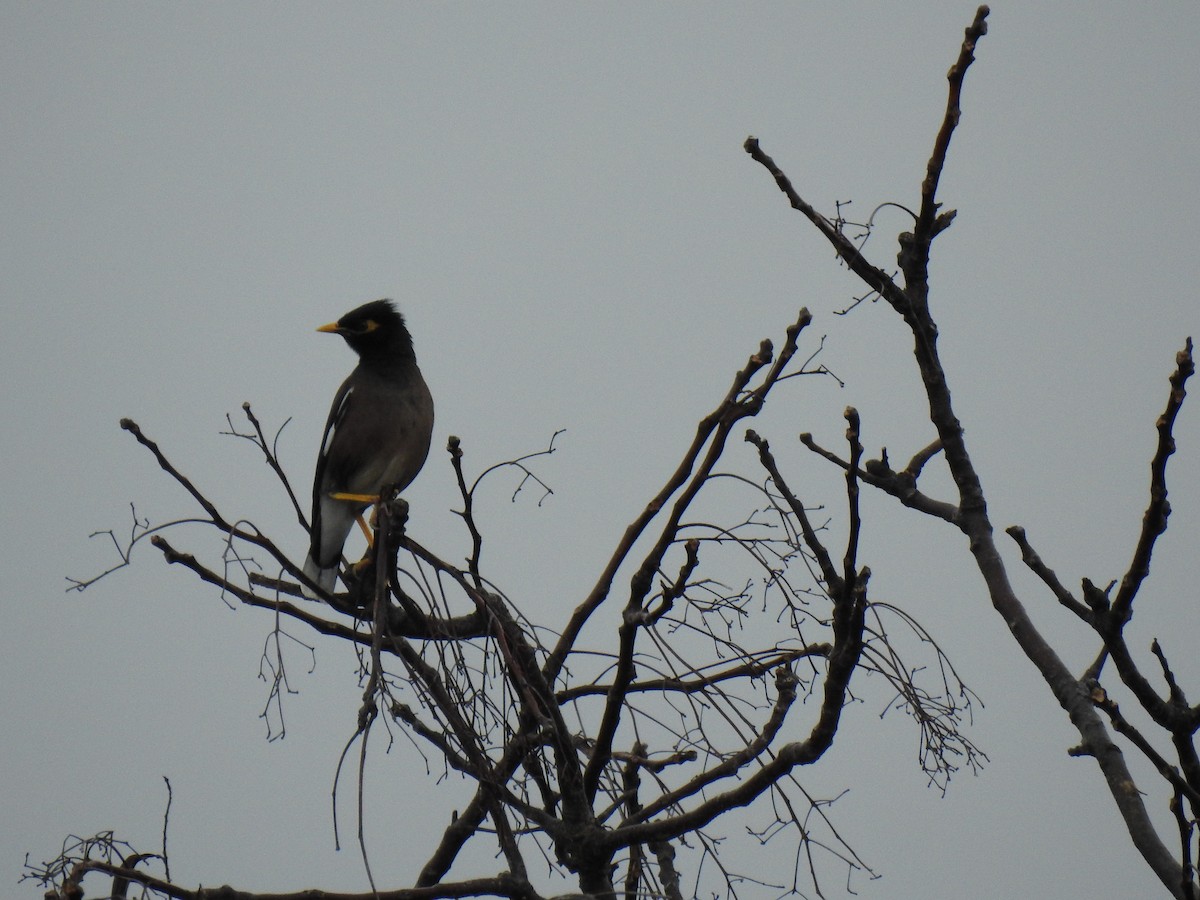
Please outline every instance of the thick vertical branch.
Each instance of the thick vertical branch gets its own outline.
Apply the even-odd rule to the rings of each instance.
[[[959,119],[962,78],[973,56],[974,44],[985,31],[986,7],[981,7],[974,23],[968,30],[958,62],[950,71],[950,97],[923,187],[922,212],[913,234],[903,241],[900,259],[910,303],[902,312],[914,335],[914,351],[929,401],[930,417],[943,443],[946,459],[960,495],[960,521],[994,605],[1029,660],[1035,665],[1081,735],[1085,749],[1096,759],[1136,847],[1163,883],[1180,897],[1181,867],[1157,833],[1122,755],[1090,700],[1086,687],[1077,681],[1055,651],[1035,627],[1013,589],[994,539],[981,483],[968,452],[960,423],[955,414],[945,373],[936,348],[937,328],[928,307],[928,272],[931,241],[949,220],[934,216],[937,186],[952,132]]]
[[[1155,830],[1121,753],[1092,703],[1085,686],[1079,683],[1032,622],[1013,589],[995,542],[981,483],[968,452],[961,425],[954,412],[946,376],[937,351],[938,328],[929,310],[928,272],[932,240],[952,222],[953,212],[938,213],[937,190],[950,141],[961,114],[962,83],[979,38],[986,33],[987,6],[981,6],[966,33],[956,64],[950,69],[947,107],[923,180],[921,209],[913,232],[901,235],[899,260],[905,283],[902,289],[869,263],[854,246],[798,196],[790,182],[751,138],[745,149],[770,172],[793,206],[805,214],[831,243],[850,268],[900,314],[914,335],[914,353],[927,397],[930,420],[936,429],[960,497],[956,524],[964,531],[993,603],[1028,659],[1035,665],[1081,735],[1083,749],[1096,759],[1135,845],[1161,881],[1176,897],[1185,898],[1182,869]]]

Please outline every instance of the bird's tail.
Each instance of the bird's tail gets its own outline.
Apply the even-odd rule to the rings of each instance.
[[[337,565],[327,568],[323,568],[318,565],[310,554],[306,559],[303,570],[306,577],[317,584],[328,594],[333,595],[338,569]],[[302,583],[301,588],[303,594],[311,599],[318,599],[318,596]]]

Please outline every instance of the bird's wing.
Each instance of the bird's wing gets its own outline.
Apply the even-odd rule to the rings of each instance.
[[[313,488],[312,541],[314,550],[318,549],[322,528],[322,501],[329,489],[326,484],[327,464],[330,450],[339,427],[344,421],[351,407],[354,388],[349,378],[341,386],[334,398],[326,424],[315,469]]]

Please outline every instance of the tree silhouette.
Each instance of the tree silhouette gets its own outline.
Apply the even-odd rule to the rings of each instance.
[[[545,488],[536,465],[553,447],[470,474],[458,438],[447,445],[471,550],[463,565],[452,563],[407,530],[407,504],[388,491],[377,508],[375,538],[366,565],[345,573],[346,592],[317,603],[300,594],[301,569],[273,537],[215,505],[132,420],[120,423],[199,507],[194,517],[155,525],[135,517],[128,540],[114,539],[122,566],[143,540],[233,601],[276,616],[276,652],[284,639],[349,642],[360,653],[361,706],[342,762],[362,774],[369,742],[378,729],[403,730],[422,754],[475,785],[470,804],[445,819],[438,844],[410,886],[376,885],[360,826],[359,840],[372,891],[358,895],[318,889],[270,897],[541,897],[529,870],[534,858],[573,880],[584,896],[682,896],[708,891],[730,896],[765,883],[751,862],[724,853],[715,828],[748,808],[767,821],[755,834],[763,846],[789,841],[797,873],[775,891],[826,894],[828,866],[848,878],[871,870],[839,833],[826,800],[806,792],[797,775],[831,753],[845,708],[863,677],[881,676],[918,729],[922,769],[941,790],[956,771],[978,769],[986,757],[961,730],[974,698],[931,633],[902,609],[869,597],[870,569],[860,552],[863,485],[961,530],[997,611],[1080,735],[1074,754],[1094,758],[1134,844],[1173,896],[1195,900],[1196,821],[1200,810],[1200,764],[1194,747],[1200,707],[1189,706],[1162,646],[1150,648],[1163,688],[1156,688],[1124,636],[1158,536],[1167,524],[1166,474],[1173,425],[1193,369],[1190,338],[1177,358],[1152,467],[1151,495],[1131,565],[1120,583],[1101,588],[1084,579],[1079,598],[1059,582],[1020,527],[1007,529],[1030,569],[1095,636],[1096,660],[1075,676],[1032,623],[1010,583],[937,349],[938,329],[929,308],[932,243],[955,219],[937,200],[937,189],[959,115],[963,80],[986,28],[987,7],[979,8],[948,75],[949,98],[921,186],[912,230],[899,235],[899,273],[890,274],[869,261],[844,219],[817,213],[752,136],[744,146],[875,298],[884,300],[908,326],[933,428],[929,442],[896,471],[885,452],[868,460],[855,408],[845,409],[845,449],[829,449],[805,433],[800,441],[839,473],[847,526],[839,534],[782,469],[767,438],[746,427],[788,381],[831,376],[817,361],[821,345],[806,338],[812,315],[802,309],[776,345],[765,339],[733,376],[727,392],[700,421],[675,470],[619,536],[589,591],[558,621],[531,621],[487,572],[476,506],[480,484],[500,471],[516,471],[519,491]],[[69,841],[59,858],[26,871],[55,897],[78,897],[89,873],[111,877],[111,896],[126,897],[131,885],[150,895],[184,898],[262,897],[228,888],[192,890],[172,879],[166,850],[146,855],[109,833]],[[1125,748],[1144,755],[1158,772],[1177,835],[1161,835],[1124,760]],[[244,427],[230,422],[229,433],[252,442],[274,472],[303,529],[309,525],[266,430],[247,403]],[[201,559],[179,544],[176,532],[199,523],[222,535],[220,559]],[[486,843],[498,861],[491,873],[457,877],[468,844]],[[921,489],[921,474],[937,460],[953,477],[955,496],[937,498]],[[1134,727],[1111,697],[1113,677],[1147,715],[1151,728]],[[742,472],[728,451],[739,436],[754,447],[757,469]],[[286,687],[283,656],[267,654],[275,701]]]

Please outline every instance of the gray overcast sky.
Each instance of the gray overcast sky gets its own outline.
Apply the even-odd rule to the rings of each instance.
[[[792,445],[799,430],[837,442],[846,403],[861,409],[867,445],[907,453],[929,440],[903,325],[879,304],[835,318],[858,288],[740,146],[752,132],[820,210],[849,199],[852,219],[889,200],[914,205],[971,3],[558,4],[6,4],[0,5],[0,99],[5,149],[2,259],[5,490],[0,645],[0,885],[7,896],[40,897],[35,885],[15,886],[23,856],[52,857],[64,835],[108,828],[148,849],[159,843],[165,774],[175,787],[170,836],[174,874],[180,881],[271,890],[366,887],[357,854],[332,849],[328,790],[358,705],[352,655],[322,643],[312,675],[296,663],[284,741],[266,742],[258,656],[272,623],[256,612],[230,609],[143,544],[134,564],[81,595],[63,595],[64,576],[95,574],[112,554],[91,530],[128,527],[128,503],[158,523],[191,510],[116,422],[130,415],[217,501],[303,549],[304,538],[250,447],[216,434],[247,399],[271,428],[292,416],[280,452],[301,486],[307,481],[328,402],[353,355],[312,328],[371,298],[394,296],[406,313],[439,410],[433,455],[410,495],[417,536],[452,559],[465,553],[444,438],[460,434],[474,468],[542,446],[556,428],[568,429],[542,471],[556,491],[541,507],[497,481],[483,508],[492,574],[529,616],[555,625],[580,598],[624,526],[671,470],[694,428],[762,337],[779,338],[802,304],[817,315],[806,346],[827,334],[823,359],[847,385],[796,380],[760,425],[816,500],[837,505],[839,479]],[[960,215],[935,248],[933,296],[952,387],[999,526],[1020,522],[1067,584],[1120,578],[1137,535],[1154,435],[1176,349],[1200,327],[1193,287],[1199,217],[1197,3],[996,3],[969,81],[940,197]],[[862,897],[1146,897],[1162,892],[1128,842],[1092,763],[1066,758],[1073,734],[994,616],[958,536],[872,498],[865,549],[875,595],[909,609],[932,629],[985,703],[971,735],[993,758],[981,778],[958,777],[944,800],[923,786],[911,722],[877,716],[887,698],[877,689],[854,712],[830,763],[800,778],[829,795],[853,788],[832,810],[849,843],[884,877],[852,884]],[[1200,417],[1185,407],[1171,482],[1174,514],[1135,624],[1142,646],[1156,635],[1197,685],[1195,575]],[[433,790],[420,759],[403,739],[369,769],[369,827],[380,884],[408,883],[459,794],[453,782]],[[1030,578],[1017,581],[1036,617],[1079,670],[1095,651]],[[877,264],[891,267],[905,214],[887,209],[867,247]],[[831,864],[825,886],[835,895],[843,877]]]

